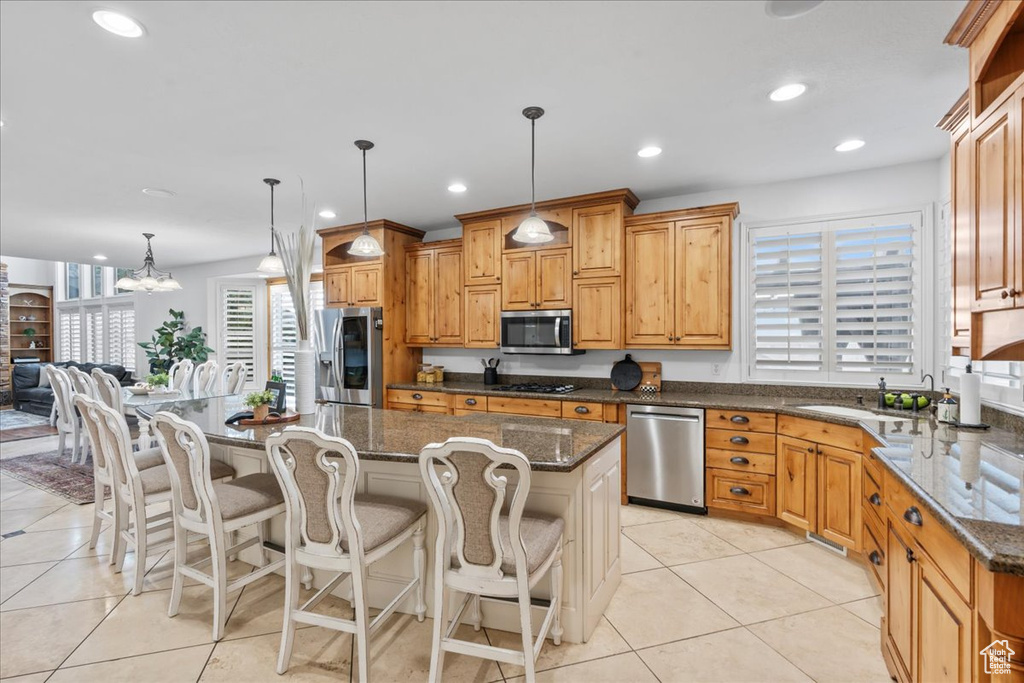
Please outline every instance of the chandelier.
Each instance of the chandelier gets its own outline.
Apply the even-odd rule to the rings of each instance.
[[[122,290],[156,292],[182,290],[181,286],[172,276],[170,272],[159,270],[155,265],[151,244],[151,240],[155,235],[151,233],[142,233],[147,241],[147,248],[144,260],[143,266],[117,281],[115,287]]]

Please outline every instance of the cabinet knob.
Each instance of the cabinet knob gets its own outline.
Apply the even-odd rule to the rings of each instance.
[[[919,510],[915,506],[911,506],[904,512],[903,517],[909,523],[916,526],[923,526],[923,518]]]
[[[872,551],[868,557],[872,564],[879,566],[882,564],[882,559],[880,553],[877,551]]]
[[[916,558],[913,549],[908,547],[906,550],[906,558],[908,563],[916,562]]]
[[[573,271],[573,275],[578,275],[579,273],[579,271],[575,270]]]
[[[472,406],[477,405],[477,400],[474,398],[468,398],[465,400],[465,404],[468,405]]]
[[[675,341],[680,341],[681,339],[681,337],[679,336],[674,337]]]
[[[1021,291],[1014,289],[1016,288],[1011,288],[1009,291],[1009,296],[1012,297],[1016,297],[1021,295],[1022,293]]]
[[[500,276],[496,276],[495,280],[498,282],[500,282],[501,279]]]
[[[746,458],[741,456],[735,456],[730,459],[730,463],[741,465],[748,465],[750,461]]]
[[[745,424],[749,423],[749,418],[745,416],[741,415],[735,415],[730,418],[730,421],[737,424]]]
[[[876,491],[869,498],[870,503],[876,506],[881,506],[882,502],[879,495]]]
[[[422,394],[418,393],[415,393],[411,395],[414,400],[420,400],[423,398]]]
[[[588,407],[584,406],[578,406],[574,409],[576,413],[581,414],[588,414],[590,411]]]
[[[735,436],[730,438],[730,442],[734,444],[741,445],[745,445],[749,444],[749,439],[745,437],[741,436]]]
[[[750,494],[749,490],[743,487],[734,487],[730,488],[730,493],[737,495],[742,495],[749,496]]]
[[[674,340],[672,335],[668,335],[667,339],[670,341]]]
[[[814,448],[812,447],[808,447],[807,450],[808,453],[812,453],[814,452]]]
[[[1012,296],[1010,290],[1003,290],[1001,293],[1001,297],[1002,299],[1006,299]]]

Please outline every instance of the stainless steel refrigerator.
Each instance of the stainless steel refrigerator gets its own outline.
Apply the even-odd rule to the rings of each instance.
[[[319,312],[315,337],[315,344],[318,360],[317,398],[329,402],[377,407],[383,407],[384,388],[382,374],[383,330],[382,307],[367,308],[327,308]]]

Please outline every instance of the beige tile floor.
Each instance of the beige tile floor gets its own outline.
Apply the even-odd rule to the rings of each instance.
[[[720,518],[704,518],[630,505],[622,510],[622,584],[588,644],[545,645],[538,663],[538,681],[599,683],[713,681],[889,681],[879,648],[881,601],[866,569],[784,530]],[[172,557],[163,551],[149,557],[143,595],[129,596],[134,557],[128,555],[124,575],[114,575],[107,563],[109,530],[94,551],[87,548],[92,506],[77,506],[0,474],[0,522],[4,533],[21,530],[25,533],[0,540],[0,679],[25,682],[210,681],[278,681],[274,671],[281,625],[282,579],[271,575],[229,597],[230,615],[224,641],[210,641],[211,603],[209,590],[191,583],[185,590],[180,614],[171,620],[166,615]],[[380,631],[371,651],[372,680],[408,682],[426,680],[432,624],[401,615]],[[289,679],[332,682],[352,680],[352,639],[347,635],[307,626],[298,632]],[[521,681],[522,668],[459,656],[446,658],[446,681]],[[517,646],[518,635],[489,629],[476,633],[464,626],[460,636],[502,646]],[[54,448],[50,438],[2,445],[3,458]],[[338,599],[327,607],[343,615],[351,609]],[[231,564],[232,573],[249,569],[242,562]]]

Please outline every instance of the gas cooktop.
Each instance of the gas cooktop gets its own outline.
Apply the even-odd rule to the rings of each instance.
[[[564,394],[573,392],[578,389],[574,385],[568,384],[561,385],[557,384],[544,384],[530,383],[526,384],[503,385],[494,387],[494,390],[503,391],[533,393],[556,394]]]

